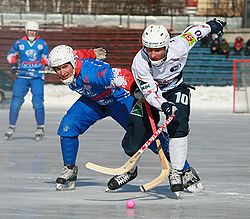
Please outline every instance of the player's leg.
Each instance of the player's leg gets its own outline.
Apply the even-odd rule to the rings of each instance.
[[[151,137],[153,133],[151,127],[145,107],[143,102],[139,101],[140,100],[135,100],[132,107],[130,114],[128,116],[128,125],[126,131],[127,131],[122,141],[122,145],[125,152],[128,156],[133,156],[147,140]],[[151,107],[151,109],[156,125],[159,121],[159,115],[158,110],[154,109],[156,108]],[[157,154],[157,150],[155,142],[154,141],[151,146],[149,148]],[[165,138],[163,135],[159,135],[164,139]],[[165,141],[165,145],[166,143],[168,141]]]
[[[44,131],[45,114],[44,107],[44,81],[41,79],[33,79],[31,80],[30,81],[31,85],[32,101],[33,107],[35,111],[35,117],[37,125],[37,129],[35,135],[36,140],[41,140],[43,139],[45,134]]]
[[[63,160],[64,165],[63,172],[56,180],[56,190],[69,190],[75,188],[75,183],[77,176],[78,169],[76,165],[76,161],[79,145],[78,136],[82,134],[92,125],[98,120],[102,119],[102,118],[106,117],[106,114],[100,106],[94,102],[87,99],[81,96],[72,106],[67,112],[67,113],[63,118],[58,129],[57,133],[60,137],[61,144],[61,148]]]
[[[131,96],[125,98],[113,101],[112,103],[107,106],[107,110],[108,114],[109,115],[116,121],[126,130],[128,129],[129,123],[128,125],[129,119],[129,117],[132,106],[134,100],[135,99]],[[136,178],[137,174],[137,167],[136,167],[131,170],[128,173],[124,174],[117,175],[111,178],[107,184],[107,190],[115,190],[122,187],[124,185]],[[131,154],[130,150],[132,149],[126,148],[126,149],[123,147],[126,154]],[[126,156],[128,155],[123,155]]]
[[[109,107],[111,109],[109,114],[123,127],[128,131],[122,141],[122,146],[127,156],[129,157],[133,156],[144,143],[151,137],[152,133],[151,127],[149,123],[145,108],[143,108],[143,104],[141,101],[135,100],[131,111],[131,105],[132,101],[125,98],[125,102],[116,102],[112,103]],[[125,174],[117,175],[111,178],[108,183],[108,190],[114,190],[120,188],[132,180],[136,178],[138,169],[135,165],[135,168]],[[160,115],[155,111],[156,117]],[[127,108],[122,109],[125,105]],[[155,145],[155,150],[157,150],[156,147]],[[158,120],[159,122],[159,117]]]
[[[170,139],[169,148],[171,164],[172,167],[169,178],[171,189],[173,192],[177,192],[182,191],[185,189],[189,189],[191,183],[190,180],[190,174],[191,170],[189,163],[186,162],[188,146],[189,119],[190,113],[190,93],[189,89],[185,86],[181,86],[169,93],[163,95],[169,101],[175,103],[178,110],[177,114],[175,118],[168,127],[167,127]],[[201,184],[198,177],[194,184]],[[187,179],[186,174],[189,179],[187,184]]]
[[[6,133],[5,134],[5,139],[7,139],[7,140],[12,138],[14,134],[17,121],[19,113],[21,107],[24,102],[24,98],[27,93],[29,90],[29,83],[28,79],[18,78],[17,78],[14,83],[12,97],[10,106],[9,117],[9,127]]]
[[[121,118],[125,118],[124,122],[127,126],[127,131],[122,141],[122,145],[126,154],[130,157],[151,137],[152,133],[152,129],[148,119],[148,116],[143,102],[135,100],[130,114],[128,119],[127,111]],[[137,176],[137,168],[132,170],[127,174],[118,175],[113,177],[108,183],[108,187],[111,191],[119,188],[126,184]],[[165,132],[160,135],[160,139],[164,152],[169,160],[168,144],[169,142],[168,136]],[[151,109],[156,125],[159,121],[159,114],[158,110],[151,106]],[[157,147],[154,141],[150,147],[149,147],[153,152],[157,154]],[[119,122],[120,117],[116,118],[113,115],[113,118],[117,121],[124,127],[121,121]],[[188,163],[186,160],[185,164],[185,168],[190,168]],[[117,106],[115,109],[119,109],[118,113],[122,112]],[[129,120],[127,124],[127,119]]]
[[[170,185],[172,191],[178,193],[184,190],[182,174],[182,170],[184,166],[187,155],[187,150],[188,146],[187,137],[189,129],[190,102],[189,89],[184,87],[180,87],[172,91],[168,92],[163,95],[167,100],[173,102],[176,106],[178,110],[175,119],[171,122],[167,128],[168,132],[170,138],[169,149],[171,164],[171,169],[169,177],[169,181]]]

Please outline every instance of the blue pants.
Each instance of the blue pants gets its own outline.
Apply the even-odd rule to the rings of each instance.
[[[64,161],[64,165],[70,164],[75,165],[77,153],[79,145],[78,138],[79,135],[84,133],[87,129],[97,121],[102,119],[108,116],[110,116],[117,122],[126,130],[128,126],[128,119],[130,111],[134,97],[130,96],[126,98],[115,99],[109,104],[105,106],[99,104],[93,101],[88,98],[82,96],[77,100],[67,112],[67,113],[63,118],[60,124],[58,131],[58,135],[61,136],[61,147]]]
[[[41,79],[33,79],[17,78],[14,83],[13,90],[12,98],[11,100],[9,116],[9,125],[16,125],[19,113],[21,107],[24,102],[24,98],[30,89],[31,89],[32,97],[32,101],[33,107],[35,111],[35,116],[37,124],[38,125],[44,125],[45,115],[43,101],[44,103],[44,81]]]

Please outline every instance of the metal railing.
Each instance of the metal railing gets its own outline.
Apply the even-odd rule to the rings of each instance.
[[[118,0],[114,1],[110,0],[74,0],[70,1],[66,0],[12,0],[8,1],[1,1],[0,6],[0,12],[5,13],[3,12],[34,13],[38,12],[49,13],[76,14],[95,15],[133,15],[164,16],[166,15],[171,16],[176,15],[180,16],[187,15],[190,11],[190,7],[188,7],[191,2],[195,3],[194,11],[191,12],[199,16],[223,16],[225,17],[242,16],[244,7],[244,0],[199,0],[201,1],[194,0],[192,1],[184,0]]]

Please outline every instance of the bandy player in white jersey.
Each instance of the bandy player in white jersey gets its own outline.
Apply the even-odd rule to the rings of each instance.
[[[137,85],[143,96],[150,105],[160,111],[164,112],[167,118],[173,114],[177,115],[167,128],[170,140],[169,145],[169,152],[171,164],[171,171],[169,177],[170,186],[172,191],[178,193],[191,185],[202,186],[199,178],[195,170],[191,167],[183,169],[187,157],[188,145],[189,122],[190,110],[190,86],[186,85],[183,80],[183,70],[187,60],[189,52],[199,40],[209,34],[214,34],[222,35],[226,22],[215,19],[203,24],[190,26],[185,29],[183,33],[170,39],[170,35],[165,27],[161,25],[149,25],[144,31],[142,37],[143,48],[135,55],[132,65],[132,71]],[[126,145],[126,139],[134,139],[130,135],[139,136],[142,128],[135,128],[136,124],[129,125],[133,131],[129,130],[125,136],[123,141]],[[130,122],[133,123],[133,116]]]

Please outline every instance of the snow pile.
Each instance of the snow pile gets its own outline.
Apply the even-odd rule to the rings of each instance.
[[[197,86],[195,90],[191,90],[191,96],[192,94],[191,102],[192,110],[203,111],[213,111],[228,112],[232,112],[233,92],[233,86],[218,87],[212,86],[207,87],[203,86]],[[45,109],[59,109],[66,110],[78,99],[80,95],[75,92],[71,91],[66,85],[58,85],[46,84],[44,90],[45,88]],[[23,107],[31,107],[31,93],[29,92],[27,96]]]

